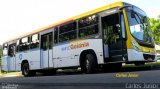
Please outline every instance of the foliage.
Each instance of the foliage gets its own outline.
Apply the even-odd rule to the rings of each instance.
[[[0,44],[0,64],[1,66],[1,62],[2,54],[2,46]]]
[[[1,64],[2,56],[2,46],[0,44],[0,66],[1,68]]]
[[[153,36],[154,36],[154,40],[156,44],[160,44],[160,14],[157,19],[154,18],[150,18],[150,22],[152,30]]]

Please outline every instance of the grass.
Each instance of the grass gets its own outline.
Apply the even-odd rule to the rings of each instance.
[[[148,62],[150,63],[144,63],[146,64],[141,66],[148,67],[155,67],[160,66],[160,62]],[[126,64],[122,66],[125,68],[128,67],[135,67],[135,65],[133,64]]]
[[[21,72],[0,72],[0,74],[1,76],[6,75],[15,75],[20,76],[21,74]]]

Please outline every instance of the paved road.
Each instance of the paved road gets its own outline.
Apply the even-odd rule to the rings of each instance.
[[[131,89],[134,88],[138,89],[141,88],[141,89],[147,86],[149,86],[151,87],[147,89],[160,89],[160,68],[145,68],[138,67],[134,68],[125,68],[120,71],[112,71],[104,72],[100,71],[95,74],[82,74],[79,72],[61,72],[53,76],[45,76],[27,77],[17,77],[5,78],[1,78],[0,81],[1,85],[0,88],[5,89],[28,89],[34,89],[32,88],[41,89],[64,89],[82,89],[80,88],[87,89],[118,89],[120,86],[122,89],[129,88]],[[10,86],[12,88],[5,88],[6,86]]]

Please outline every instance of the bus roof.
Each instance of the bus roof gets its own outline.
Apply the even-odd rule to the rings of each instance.
[[[25,37],[32,34],[35,34],[42,31],[55,27],[60,25],[64,23],[70,22],[83,17],[97,13],[108,9],[120,6],[124,6],[123,5],[124,2],[118,1],[120,2],[117,2],[103,6],[99,8],[89,11],[84,13],[70,18],[65,20],[59,21],[61,22],[54,23],[45,27],[38,29],[28,33],[22,35],[12,39],[10,39],[7,41],[5,43],[19,39],[23,37]]]

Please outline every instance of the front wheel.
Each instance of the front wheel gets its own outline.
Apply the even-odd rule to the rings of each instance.
[[[32,76],[36,74],[36,72],[30,70],[29,68],[29,64],[28,63],[24,63],[22,69],[22,74],[25,76],[23,77],[27,77]]]
[[[82,65],[81,64],[81,68],[82,72],[89,73],[94,73],[95,72],[96,64],[96,59],[94,55],[92,54],[87,54],[85,57],[85,59]]]

